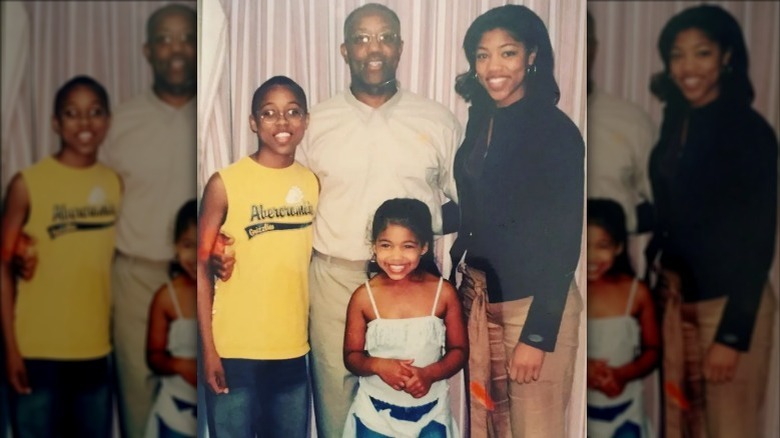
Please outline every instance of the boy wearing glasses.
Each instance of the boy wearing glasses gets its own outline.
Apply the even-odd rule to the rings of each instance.
[[[202,337],[203,353],[200,358],[208,387],[206,391],[206,413],[211,437],[250,437],[254,436],[305,437],[307,433],[309,402],[306,356],[309,350],[308,335],[308,270],[312,247],[312,223],[317,205],[319,186],[313,173],[295,161],[295,151],[305,132],[308,122],[306,97],[300,86],[288,77],[275,76],[259,87],[253,95],[249,125],[258,138],[258,150],[212,175],[205,188],[198,225],[198,261],[197,282],[198,320]],[[236,261],[231,278],[214,282],[209,274],[209,256],[220,232],[233,238]]]
[[[350,405],[356,392],[358,379],[345,368],[342,357],[346,310],[352,292],[365,281],[367,265],[371,252],[366,235],[374,212],[381,203],[391,198],[416,198],[427,204],[432,214],[434,233],[442,234],[442,204],[446,197],[457,201],[452,169],[453,159],[462,137],[462,128],[452,113],[441,104],[399,88],[396,72],[403,48],[398,15],[383,4],[369,3],[352,11],[344,22],[344,39],[340,51],[351,72],[351,83],[348,89],[317,105],[312,109],[310,126],[294,158],[313,171],[321,184],[320,202],[314,224],[313,256],[309,270],[311,362],[317,435],[323,438],[341,438]],[[216,274],[223,278],[230,277],[230,258],[215,252],[212,256],[217,260]],[[236,253],[235,262],[240,263],[240,255]]]

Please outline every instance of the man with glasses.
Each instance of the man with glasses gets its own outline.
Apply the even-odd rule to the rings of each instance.
[[[101,161],[118,172],[123,180],[124,197],[117,226],[117,250],[112,273],[113,307],[113,330],[120,422],[123,438],[142,438],[158,380],[148,367],[145,358],[145,345],[149,307],[155,291],[168,280],[168,267],[174,256],[173,239],[173,221],[180,206],[196,195],[196,13],[194,9],[180,4],[171,4],[156,10],[147,21],[144,54],[153,71],[152,89],[122,104],[115,113],[106,143],[101,149]]]
[[[357,388],[357,378],[344,368],[342,355],[346,309],[352,292],[366,280],[366,269],[371,252],[368,242],[368,230],[374,211],[384,200],[400,197],[416,198],[426,203],[432,212],[434,232],[442,233],[442,193],[454,201],[456,193],[452,170],[453,159],[463,131],[452,113],[442,105],[399,88],[396,78],[396,72],[403,47],[398,16],[386,6],[370,3],[353,10],[344,21],[344,41],[339,50],[350,69],[351,83],[349,89],[317,105],[312,109],[309,129],[295,157],[318,176],[321,186],[320,201],[314,225],[314,254],[310,269],[310,335],[315,412],[319,437],[341,437],[347,413]]]
[[[347,304],[352,294],[367,278],[366,272],[371,256],[368,234],[374,211],[384,200],[401,197],[416,198],[426,203],[431,210],[434,232],[443,234],[442,203],[446,197],[456,201],[456,190],[452,170],[455,153],[462,139],[462,128],[451,112],[440,104],[399,88],[396,72],[404,44],[400,36],[400,21],[396,13],[382,4],[369,3],[352,11],[344,22],[344,41],[339,50],[350,69],[351,81],[349,89],[313,107],[307,132],[296,152],[296,159],[317,174],[321,187],[317,215],[314,221],[313,256],[309,273],[310,308],[309,329],[315,414],[318,437],[341,438],[349,408],[356,392],[358,379],[344,368],[343,345]],[[222,254],[223,243],[219,240],[212,251],[213,270],[222,280],[231,276],[234,258]]]

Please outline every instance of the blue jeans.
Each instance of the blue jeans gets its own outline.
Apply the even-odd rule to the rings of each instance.
[[[279,360],[222,359],[222,364],[229,393],[216,395],[211,389],[206,389],[206,396],[209,433],[211,438],[236,437],[264,437],[305,438],[308,433],[309,393],[306,355],[298,358]]]
[[[419,438],[446,438],[446,428],[443,424],[436,422],[429,422],[420,432]],[[392,438],[374,431],[365,426],[355,414],[356,428],[356,438]]]
[[[72,436],[91,438],[106,438],[111,436],[112,414],[112,398],[108,357],[92,360],[25,360],[28,381],[33,391],[29,394],[13,394],[12,410],[14,438]]]

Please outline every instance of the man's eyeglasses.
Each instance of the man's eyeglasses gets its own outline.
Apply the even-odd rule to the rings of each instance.
[[[162,34],[154,36],[152,41],[156,45],[169,45],[175,42],[179,42],[183,44],[195,44],[196,40],[196,36],[194,34],[186,33],[181,33],[177,34]]]
[[[391,32],[385,32],[377,34],[359,34],[353,35],[348,38],[348,41],[352,44],[356,46],[364,46],[370,44],[371,41],[374,40],[378,43],[384,45],[392,45],[398,42],[400,38],[398,34]]]
[[[259,112],[260,119],[263,123],[270,124],[276,123],[282,118],[289,122],[300,122],[306,114],[303,110],[296,108],[292,108],[282,112],[270,109]]]

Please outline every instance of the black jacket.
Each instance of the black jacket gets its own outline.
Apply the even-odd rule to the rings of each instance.
[[[486,272],[489,302],[496,303],[534,296],[520,340],[545,351],[554,351],[563,310],[579,257],[583,227],[584,173],[584,143],[579,130],[567,116],[551,103],[542,103],[522,99],[508,107],[484,110],[470,107],[465,139],[455,158],[455,173],[460,201],[461,223],[458,238],[451,253],[456,264],[466,249],[468,265]],[[489,123],[492,114],[494,118],[491,142],[483,161],[480,151],[472,155]]]
[[[756,316],[774,252],[777,226],[777,185],[778,147],[774,132],[764,119],[750,107],[727,102],[721,99],[703,107],[674,114],[666,107],[659,142],[652,152],[649,165],[658,222],[653,243],[662,249],[662,265],[681,273],[683,281],[683,299],[688,302],[724,297],[729,297],[714,340],[745,352],[749,347]],[[686,141],[682,144],[679,139],[686,117],[688,121]]]

